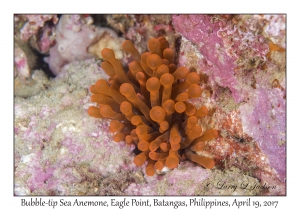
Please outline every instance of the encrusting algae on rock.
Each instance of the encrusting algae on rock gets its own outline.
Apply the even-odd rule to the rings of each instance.
[[[115,58],[114,52],[110,49],[106,48],[102,50],[102,57],[106,60],[101,66],[109,77],[108,82],[103,79],[98,80],[95,84],[90,87],[91,97],[91,102],[96,102],[99,106],[91,106],[88,110],[89,115],[98,118],[106,118],[111,119],[109,131],[114,134],[113,139],[116,142],[125,141],[128,145],[133,144],[138,148],[139,154],[135,156],[134,162],[137,166],[141,166],[146,162],[146,175],[153,176],[157,170],[161,171],[165,166],[170,169],[176,168],[182,160],[188,159],[199,164],[205,168],[210,169],[214,167],[215,163],[213,159],[209,157],[197,155],[195,152],[204,150],[206,142],[218,137],[218,132],[214,129],[203,132],[202,127],[198,125],[198,118],[204,117],[208,114],[208,110],[204,105],[198,109],[186,100],[200,97],[202,93],[202,89],[198,84],[200,80],[200,75],[184,67],[178,67],[174,64],[175,54],[173,50],[169,48],[169,44],[165,37],[151,38],[148,42],[148,48],[149,52],[145,52],[141,55],[135,48],[132,42],[128,40],[124,41],[122,46],[123,50],[131,54],[134,59],[129,65],[129,71],[126,73],[120,61]]]

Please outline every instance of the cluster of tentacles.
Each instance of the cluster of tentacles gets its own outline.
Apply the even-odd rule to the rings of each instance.
[[[206,168],[210,169],[214,167],[215,163],[212,158],[197,155],[195,152],[204,150],[206,142],[217,137],[219,133],[215,130],[208,130],[202,133],[202,128],[198,124],[198,118],[208,115],[208,109],[204,106],[197,109],[192,103],[187,102],[189,98],[197,98],[201,96],[202,90],[198,84],[200,80],[200,76],[195,72],[190,72],[188,68],[182,67],[177,68],[174,63],[175,53],[169,48],[169,44],[165,37],[151,38],[148,42],[149,52],[146,52],[141,55],[135,48],[132,42],[127,39],[122,46],[123,50],[133,55],[134,61],[129,64],[129,70],[126,74],[120,61],[116,59],[113,51],[107,48],[103,49],[102,56],[106,61],[102,63],[102,68],[110,77],[108,81],[101,79],[90,87],[91,97],[91,102],[97,102],[98,106],[89,107],[88,111],[89,115],[98,118],[107,118],[111,119],[109,130],[113,135],[114,142],[126,141],[127,144],[135,144],[140,152],[134,159],[134,163],[139,167],[146,163],[146,172],[148,176],[153,176],[156,170],[162,170],[165,166],[171,169],[175,169],[182,160],[188,159],[201,165]]]

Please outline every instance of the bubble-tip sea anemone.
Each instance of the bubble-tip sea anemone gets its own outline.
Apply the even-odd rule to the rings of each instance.
[[[200,76],[195,72],[190,72],[187,68],[183,67],[176,68],[174,63],[175,57],[174,51],[169,48],[169,44],[165,37],[158,38],[151,38],[148,42],[148,48],[150,52],[146,52],[141,55],[135,48],[132,42],[128,40],[124,41],[122,46],[123,50],[131,54],[134,59],[129,65],[129,70],[126,74],[120,61],[115,58],[114,52],[110,49],[106,48],[102,50],[102,56],[106,61],[102,63],[102,68],[110,78],[106,81],[102,79],[98,80],[95,84],[90,87],[91,97],[91,101],[98,103],[97,107],[89,107],[88,111],[89,115],[98,118],[106,118],[111,119],[109,131],[114,134],[113,139],[116,142],[124,141],[128,144],[135,144],[140,152],[134,159],[134,163],[138,166],[142,166],[146,162],[146,175],[153,176],[156,170],[161,170],[165,167],[172,169],[176,168],[180,162],[186,158],[208,169],[214,168],[215,164],[214,160],[209,157],[197,155],[195,152],[204,150],[206,142],[218,137],[218,132],[215,130],[208,130],[203,133],[200,125],[198,125],[198,118],[204,117],[208,114],[208,110],[204,105],[197,110],[195,106],[187,101],[190,98],[197,98],[201,96],[202,90],[199,84]]]

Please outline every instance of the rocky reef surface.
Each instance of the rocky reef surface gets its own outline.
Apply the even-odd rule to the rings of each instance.
[[[15,156],[14,163],[15,195],[286,195],[286,189],[286,40],[285,15],[61,15],[15,15],[15,51],[14,84],[15,88],[14,105],[14,118]],[[125,39],[130,39],[141,54],[147,50],[147,42],[150,38],[164,36],[170,44],[170,48],[176,52],[175,63],[179,66],[184,66],[200,75],[200,85],[203,91],[202,97],[188,100],[197,107],[204,105],[209,108],[208,116],[199,120],[200,125],[217,129],[219,137],[208,142],[206,149],[203,153],[213,158],[217,165],[211,169],[206,169],[192,162],[183,161],[173,170],[165,169],[151,177],[145,174],[145,165],[138,167],[132,162],[137,152],[134,145],[129,146],[124,142],[117,143],[112,140],[113,136],[109,131],[109,120],[92,118],[87,113],[88,108],[94,104],[90,99],[89,87],[100,79],[109,79],[101,67],[101,50],[107,47],[111,48],[127,70],[132,57],[121,50],[121,42]]]

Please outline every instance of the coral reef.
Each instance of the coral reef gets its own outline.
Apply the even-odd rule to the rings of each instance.
[[[14,173],[15,195],[286,195],[286,16],[273,14],[267,15],[129,15],[25,15],[19,14],[14,16],[14,88],[14,122],[15,146]],[[149,56],[148,42],[153,37],[158,37],[162,43],[169,43],[167,53],[157,52],[159,56]],[[188,150],[178,148],[178,136],[183,136],[181,147],[191,134],[200,132],[204,135],[198,137],[198,145],[187,145]],[[168,71],[173,76],[178,67],[190,76],[175,81],[174,86],[166,84],[170,78],[163,76]],[[168,92],[168,86],[177,93],[171,96],[173,103],[168,99],[164,107],[161,101],[164,91]],[[213,164],[201,166],[195,161],[199,157],[209,157]],[[98,93],[97,83],[111,86],[102,93]],[[169,156],[170,151],[174,166],[168,167],[163,159]],[[124,39],[130,39],[132,43],[124,46],[125,53],[121,50]],[[56,76],[52,79],[47,64],[43,63],[43,57]],[[154,69],[161,61],[167,68]],[[163,112],[166,119],[171,116],[175,121],[162,120]],[[182,92],[189,84],[194,82],[189,91]],[[219,136],[203,143],[210,135]],[[132,102],[133,97],[145,104]],[[196,127],[193,131],[183,128],[192,126]],[[125,69],[120,72],[116,74],[115,69]],[[118,97],[106,97],[112,93]],[[105,48],[113,49],[114,57],[111,52]],[[169,66],[170,61],[175,65]]]
[[[93,24],[92,26],[93,20],[90,16],[74,15],[63,15],[60,19],[55,31],[56,35],[55,39],[56,43],[50,50],[50,56],[44,59],[49,65],[52,72],[56,75],[60,72],[62,67],[66,64],[76,60],[83,60],[94,56],[89,53],[96,53],[95,51],[98,46],[96,46],[88,52],[88,47],[93,44],[97,42],[100,47],[106,46],[112,46],[117,55],[120,48],[120,43],[117,36],[115,32],[109,29],[97,27]],[[119,57],[117,58],[122,58],[122,54],[119,53]],[[101,41],[102,37],[105,39]],[[82,40],[79,43],[78,40]]]

